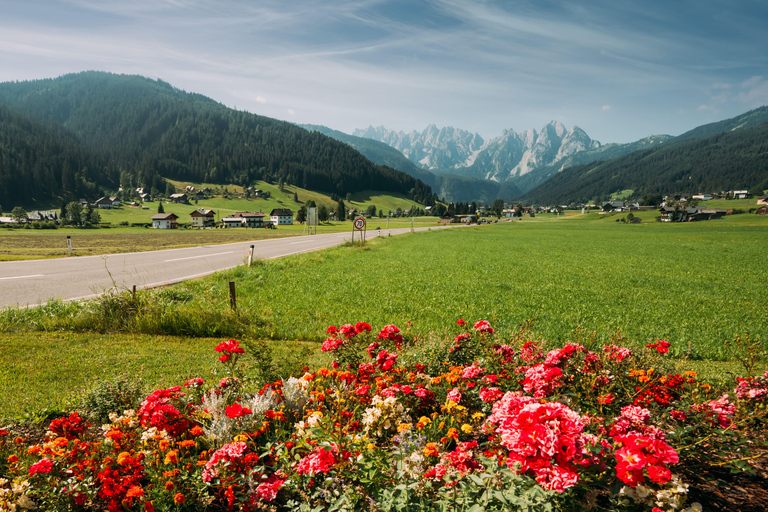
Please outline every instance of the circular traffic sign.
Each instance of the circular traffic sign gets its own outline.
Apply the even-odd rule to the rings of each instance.
[[[360,218],[356,218],[354,221],[354,225],[355,229],[360,230],[362,230],[365,226],[365,219],[361,217]]]

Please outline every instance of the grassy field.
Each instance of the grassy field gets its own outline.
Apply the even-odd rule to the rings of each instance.
[[[646,223],[633,225],[615,223],[616,216],[592,214],[565,218],[547,215],[488,226],[468,227],[376,239],[363,248],[347,246],[257,263],[165,289],[139,292],[135,303],[126,295],[92,304],[53,304],[40,309],[0,311],[0,402],[8,415],[55,404],[97,379],[123,371],[140,374],[153,386],[177,380],[180,376],[203,372],[211,362],[209,352],[215,341],[230,337],[268,340],[286,356],[308,341],[316,352],[327,325],[367,320],[375,329],[392,322],[418,336],[447,336],[458,318],[490,320],[502,336],[512,333],[520,322],[533,318],[535,334],[555,345],[572,339],[577,328],[596,332],[596,343],[603,343],[618,331],[627,338],[626,344],[637,348],[658,338],[668,339],[681,368],[693,369],[710,378],[724,378],[727,372],[741,373],[737,363],[740,354],[726,343],[738,336],[761,340],[763,348],[768,348],[768,306],[763,296],[768,274],[764,253],[768,219],[745,214],[707,222],[679,224]],[[229,311],[227,283],[235,280],[239,297],[237,314]]]

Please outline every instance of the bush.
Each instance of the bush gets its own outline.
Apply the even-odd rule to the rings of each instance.
[[[90,418],[103,422],[109,421],[109,413],[121,414],[125,410],[138,408],[146,394],[143,383],[140,379],[130,377],[126,375],[120,375],[112,380],[99,382],[95,387],[86,393],[81,402],[81,407]]]

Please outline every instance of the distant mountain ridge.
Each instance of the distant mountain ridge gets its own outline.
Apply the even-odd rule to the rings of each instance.
[[[349,145],[358,151],[375,164],[385,165],[406,173],[422,181],[431,187],[434,193],[449,202],[469,202],[476,201],[481,203],[490,204],[496,199],[512,200],[523,193],[512,183],[504,183],[447,173],[435,174],[416,165],[399,151],[385,143],[369,138],[365,138],[347,134],[321,125],[300,125],[305,129],[319,132]]]
[[[551,121],[539,131],[532,128],[520,133],[508,129],[499,136],[485,142],[480,135],[448,126],[438,129],[433,123],[421,132],[413,131],[407,134],[380,127],[354,130],[353,135],[383,142],[398,150],[412,162],[437,174],[451,173],[481,179],[488,179],[499,182],[515,181],[538,168],[556,164],[575,153],[598,149],[602,146],[599,141],[591,139],[584,130],[575,126],[568,131],[560,121]]]

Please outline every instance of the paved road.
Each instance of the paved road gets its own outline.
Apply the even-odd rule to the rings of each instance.
[[[351,232],[315,235],[158,251],[36,260],[0,262],[0,309],[17,305],[23,307],[43,304],[55,298],[66,300],[90,298],[113,288],[129,289],[135,284],[139,289],[169,284],[209,274],[246,263],[250,244],[255,246],[254,258],[269,259],[336,246],[351,239]],[[382,235],[406,233],[411,229],[381,230]],[[368,231],[367,235],[369,239],[377,235],[377,231]],[[416,228],[415,232],[439,227],[427,228]]]

